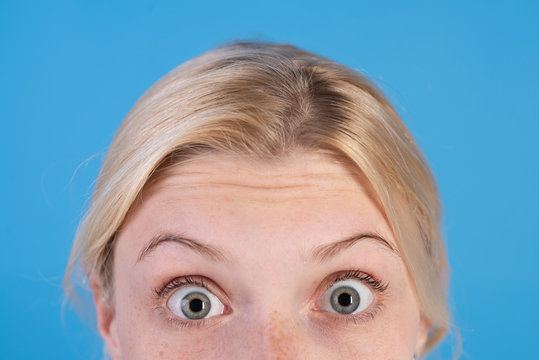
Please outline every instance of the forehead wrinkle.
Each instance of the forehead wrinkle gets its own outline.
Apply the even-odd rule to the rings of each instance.
[[[211,192],[217,195],[224,194],[231,195],[236,201],[238,194],[245,199],[276,201],[297,198],[298,200],[302,198],[308,199],[322,196],[342,194],[343,191],[349,193],[351,188],[355,189],[359,192],[364,192],[358,180],[350,176],[344,168],[339,171],[307,171],[297,174],[297,169],[292,169],[292,174],[279,168],[279,174],[274,171],[261,174],[254,172],[248,166],[239,168],[235,172],[228,169],[221,171],[219,167],[204,171],[186,169],[185,166],[202,166],[199,164],[191,163],[177,166],[164,177],[144,190],[147,194],[161,191],[182,190],[181,195],[190,192],[189,196]]]
[[[281,186],[264,186],[248,185],[233,183],[214,182],[210,183],[180,183],[161,184],[158,188],[154,188],[151,190],[161,192],[163,197],[163,202],[174,202],[182,199],[197,200],[195,199],[204,200],[210,195],[233,202],[265,202],[272,203],[318,199],[322,197],[336,197],[340,196],[344,193],[351,195],[349,187],[341,186],[323,186],[312,184]]]
[[[347,169],[335,164],[339,168],[335,170],[316,165],[314,169],[299,169],[295,167],[288,169],[285,163],[282,167],[277,165],[269,165],[269,170],[260,173],[254,170],[250,163],[242,164],[246,166],[232,166],[222,169],[223,165],[219,162],[213,161],[218,165],[208,167],[206,163],[199,163],[195,162],[174,166],[167,174],[144,190],[145,195],[169,192],[167,199],[171,198],[170,194],[177,192],[178,198],[195,198],[212,194],[223,197],[227,200],[240,201],[256,201],[275,202],[318,198],[325,196],[338,196],[345,192],[350,193],[350,189],[356,189],[358,193],[363,192],[358,180],[350,176]]]

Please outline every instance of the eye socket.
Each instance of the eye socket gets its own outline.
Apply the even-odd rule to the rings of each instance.
[[[170,310],[173,313],[179,317],[191,320],[198,320],[223,314],[225,308],[224,305],[217,297],[204,287],[196,286],[184,286],[175,291],[170,297],[167,302],[167,306]]]
[[[350,280],[338,281],[331,285],[324,293],[321,298],[320,306],[322,310],[339,314],[346,315],[356,314],[361,312],[368,308],[373,301],[374,297],[372,292],[368,286],[357,280]]]

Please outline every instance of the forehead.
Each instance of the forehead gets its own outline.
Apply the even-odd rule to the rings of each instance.
[[[274,234],[273,241],[279,238],[286,238],[286,234],[307,238],[325,237],[327,241],[348,236],[357,231],[373,231],[391,240],[392,235],[384,215],[372,194],[369,184],[342,162],[323,154],[296,152],[281,159],[263,160],[250,157],[221,154],[212,154],[196,157],[187,162],[171,166],[159,179],[146,188],[126,225],[148,232],[147,237],[154,236],[148,231],[161,232],[172,231],[182,233],[188,232],[207,241],[227,242],[238,238],[238,231],[251,231],[251,235],[263,238],[269,233]]]

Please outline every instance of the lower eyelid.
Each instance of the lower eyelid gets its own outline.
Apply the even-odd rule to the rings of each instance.
[[[383,304],[377,304],[359,314],[349,315],[345,315],[317,310],[314,318],[315,322],[321,324],[325,327],[334,327],[350,325],[355,326],[360,326],[375,320],[379,313],[383,309]],[[171,314],[169,310],[160,306],[154,309],[156,314],[169,325],[174,328],[205,328],[217,326],[224,322],[226,315],[230,315],[232,312],[229,308],[225,306],[225,312],[221,315],[205,319],[195,320],[187,320],[181,319]]]
[[[369,308],[360,313],[351,315],[345,315],[319,310],[315,316],[315,320],[325,325],[335,327],[337,323],[337,325],[346,325],[351,324],[360,326],[360,325],[369,323],[370,321],[374,321],[384,306],[380,303],[373,305]]]
[[[182,319],[176,316],[167,308],[166,304],[157,306],[153,309],[154,315],[159,318],[165,323],[175,329],[180,328],[209,328],[215,326],[217,326],[224,321],[224,316],[229,314],[231,312],[227,312],[227,308],[225,305],[225,311],[223,314],[213,317],[195,320]]]

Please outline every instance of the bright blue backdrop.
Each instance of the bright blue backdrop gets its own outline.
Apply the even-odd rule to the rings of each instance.
[[[414,134],[436,174],[445,206],[445,231],[452,268],[451,299],[455,321],[462,335],[463,359],[532,359],[539,355],[538,175],[539,89],[539,2],[505,1],[410,2],[404,1],[304,2],[275,1],[257,4],[251,1],[133,1],[2,1],[0,5],[1,235],[0,274],[2,281],[0,343],[1,359],[98,359],[102,351],[95,331],[81,322],[69,307],[62,316],[61,280],[73,235],[103,155],[119,123],[143,91],[177,64],[232,39],[257,39],[292,43],[329,57],[364,72],[386,92]],[[431,359],[449,358],[451,347],[449,340]]]

